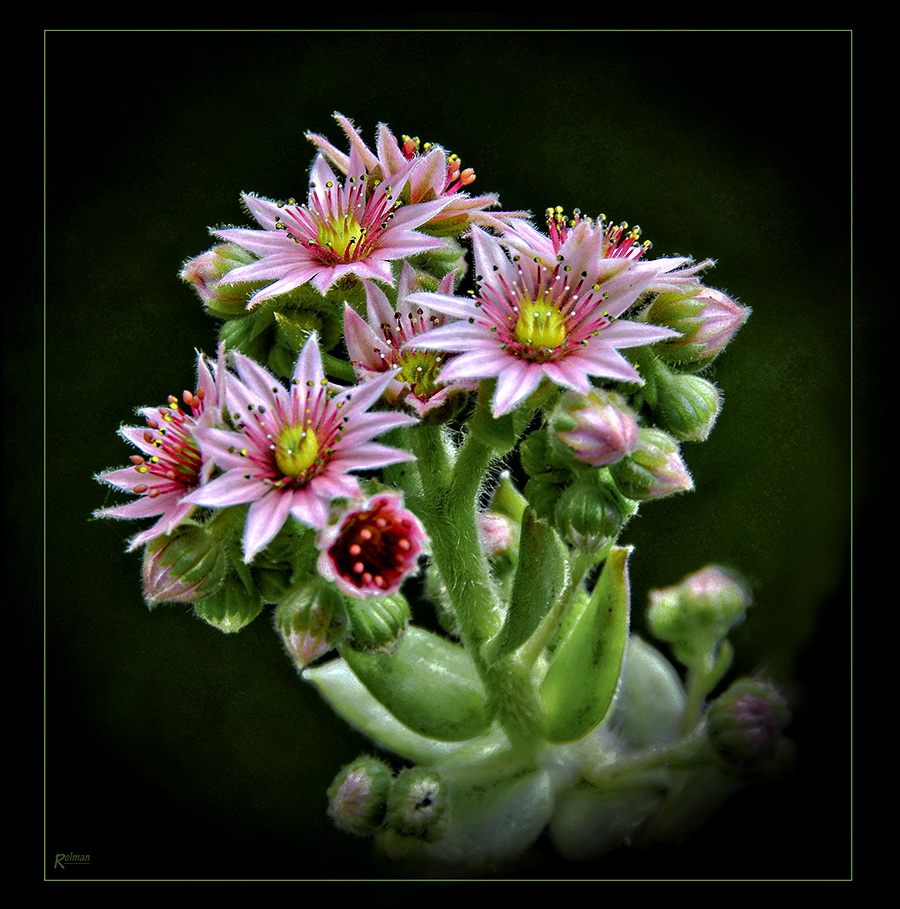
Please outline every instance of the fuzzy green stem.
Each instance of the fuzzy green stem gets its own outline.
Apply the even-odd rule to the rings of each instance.
[[[419,468],[426,508],[421,517],[431,540],[432,553],[458,624],[461,638],[477,669],[500,721],[514,739],[520,741],[526,739],[523,728],[534,732],[535,721],[521,705],[534,699],[523,696],[521,675],[500,671],[486,662],[483,645],[498,632],[503,622],[499,594],[479,539],[477,523],[478,496],[489,465],[507,443],[475,431],[474,421],[488,419],[491,383],[482,383],[476,413],[470,421],[462,444],[452,462],[441,429],[423,423],[410,430],[410,437]]]
[[[681,727],[682,734],[687,735],[695,728],[700,721],[706,697],[720,680],[730,665],[733,653],[730,643],[726,640],[721,642],[716,652],[703,655],[702,661],[688,667],[687,688],[687,699]]]
[[[656,748],[645,750],[608,764],[592,768],[583,775],[596,788],[611,789],[628,788],[630,778],[652,771],[665,769],[676,771],[691,770],[716,764],[714,756],[708,747],[703,730],[697,730],[695,733],[665,748]]]

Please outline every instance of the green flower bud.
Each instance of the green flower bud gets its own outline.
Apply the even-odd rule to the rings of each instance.
[[[650,592],[650,604],[647,614],[650,629],[657,638],[675,645],[676,653],[682,661],[689,663],[694,655],[709,653],[735,624],[742,619],[750,602],[749,592],[741,580],[718,566],[708,566],[686,578],[678,585]]]
[[[273,312],[276,330],[275,331],[276,341],[292,352],[295,361],[312,332],[321,330],[322,320],[314,313],[303,311],[291,310],[287,312]]]
[[[313,578],[293,588],[280,602],[275,612],[275,623],[288,652],[299,669],[305,668],[308,664],[334,648],[343,641],[347,632],[347,618],[343,599],[333,586],[321,579]]]
[[[597,552],[616,539],[626,520],[626,516],[621,499],[609,485],[593,480],[587,480],[574,483],[565,490],[559,498],[555,510],[555,526],[573,545],[587,552]]]
[[[715,385],[699,376],[674,372],[657,362],[655,376],[657,399],[653,410],[662,427],[681,441],[705,441],[712,429],[720,409],[720,395]]]
[[[554,446],[544,429],[538,429],[530,433],[522,442],[519,447],[520,460],[523,468],[529,477],[548,483],[566,483],[570,477],[573,458],[571,452],[562,444]]]
[[[643,501],[662,497],[693,489],[693,482],[682,458],[678,442],[665,432],[652,428],[643,428],[640,433],[638,446],[634,452],[608,468],[618,490],[625,496],[636,501]]]
[[[307,300],[301,289],[294,292],[263,303],[250,310],[243,309],[229,314],[220,331],[221,340],[231,349],[236,349],[266,366],[276,374],[286,377],[291,375],[299,353],[313,332],[318,334],[320,346],[324,351],[330,349],[341,337],[340,321],[332,309],[319,298]]]
[[[556,505],[564,485],[572,481],[573,476],[571,468],[574,462],[572,454],[560,443],[554,446],[544,429],[533,431],[524,439],[519,447],[521,465],[530,478],[526,483],[524,491],[525,497],[540,519],[552,521]]]
[[[380,827],[384,818],[392,783],[392,772],[385,763],[373,757],[363,756],[342,768],[328,789],[329,804],[328,813],[339,828],[349,833],[363,836],[372,834]]]
[[[455,239],[445,236],[443,245],[432,250],[410,257],[409,261],[418,271],[435,276],[436,280],[452,271],[457,272],[456,283],[461,280],[467,269],[465,251]],[[456,225],[461,228],[469,225]]]
[[[401,593],[389,596],[361,598],[349,597],[345,600],[351,631],[349,642],[354,649],[370,652],[391,653],[398,645],[405,631],[411,616],[409,604]]]
[[[290,350],[281,343],[275,343],[269,348],[266,363],[271,372],[282,377],[287,377],[292,374],[296,358]]]
[[[260,614],[264,605],[258,591],[252,588],[252,582],[248,585],[244,580],[232,573],[213,594],[195,602],[194,611],[197,616],[225,633],[234,633],[241,630]]]
[[[785,694],[773,682],[764,679],[744,678],[735,682],[711,704],[707,718],[708,739],[713,749],[727,766],[754,771],[773,761],[777,755],[781,734],[791,718]]]
[[[439,841],[446,832],[448,823],[449,795],[446,786],[436,772],[422,767],[414,767],[402,771],[395,780],[388,800],[385,821],[388,826],[400,834],[430,843]]]

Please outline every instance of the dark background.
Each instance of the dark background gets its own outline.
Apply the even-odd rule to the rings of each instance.
[[[706,280],[753,308],[753,316],[711,374],[724,393],[725,407],[709,442],[684,448],[698,491],[646,507],[628,529],[637,627],[649,588],[671,584],[710,561],[738,568],[754,587],[755,605],[734,638],[740,672],[766,665],[789,685],[795,702],[796,769],[785,781],[746,790],[680,847],[617,853],[581,865],[560,861],[545,838],[522,861],[498,870],[499,878],[846,878],[850,873],[849,768],[850,605],[851,471],[850,431],[869,416],[864,400],[851,407],[851,338],[854,317],[870,326],[851,299],[851,32],[709,32],[690,31],[52,32],[45,34],[45,330],[6,339],[7,404],[34,424],[41,419],[29,370],[45,368],[44,476],[7,435],[8,468],[20,480],[6,502],[17,553],[35,558],[34,503],[44,494],[44,862],[48,878],[408,880],[457,876],[451,871],[380,861],[364,841],[336,832],[325,815],[325,789],[340,766],[369,748],[297,678],[265,616],[237,636],[224,636],[176,605],[148,612],[141,597],[139,556],[122,551],[139,524],[91,520],[92,510],[121,500],[91,476],[124,463],[132,450],[115,433],[139,405],[157,404],[193,384],[195,349],[214,350],[217,327],[176,274],[185,260],[210,246],[209,226],[245,222],[238,193],[303,198],[313,150],[303,133],[321,132],[345,147],[332,112],[347,114],[372,142],[377,123],[445,145],[478,173],[473,190],[499,193],[503,208],[542,211],[552,204],[640,224],[656,255],[686,254],[718,260]],[[90,867],[52,871],[57,852],[90,853]],[[869,456],[856,451],[857,500],[868,490]]]

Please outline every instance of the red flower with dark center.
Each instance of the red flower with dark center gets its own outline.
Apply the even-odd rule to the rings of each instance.
[[[335,524],[324,531],[320,537],[321,556],[318,569],[327,578],[334,581],[342,591],[356,597],[384,596],[396,593],[405,579],[415,572],[425,537],[424,530],[416,517],[402,506],[401,500],[395,495],[386,494],[373,499],[366,505],[353,507]]]

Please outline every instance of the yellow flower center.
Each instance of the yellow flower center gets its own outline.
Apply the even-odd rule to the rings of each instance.
[[[353,215],[348,214],[338,219],[325,221],[319,225],[316,239],[319,245],[330,249],[338,256],[343,259],[354,257],[355,249],[364,236],[365,231]]]
[[[443,364],[443,358],[438,354],[432,351],[420,350],[406,350],[401,353],[397,360],[397,364],[401,370],[396,377],[400,382],[411,386],[414,394],[421,399],[426,400],[438,390],[441,386],[437,379],[438,372]]]
[[[535,349],[554,349],[563,344],[566,338],[565,320],[556,307],[542,298],[537,301],[526,301],[521,305],[515,329],[515,336],[518,341]]]
[[[288,426],[280,433],[275,449],[275,459],[278,466],[285,476],[300,478],[304,476],[317,459],[320,449],[315,432],[310,428],[305,428],[301,426]]]

